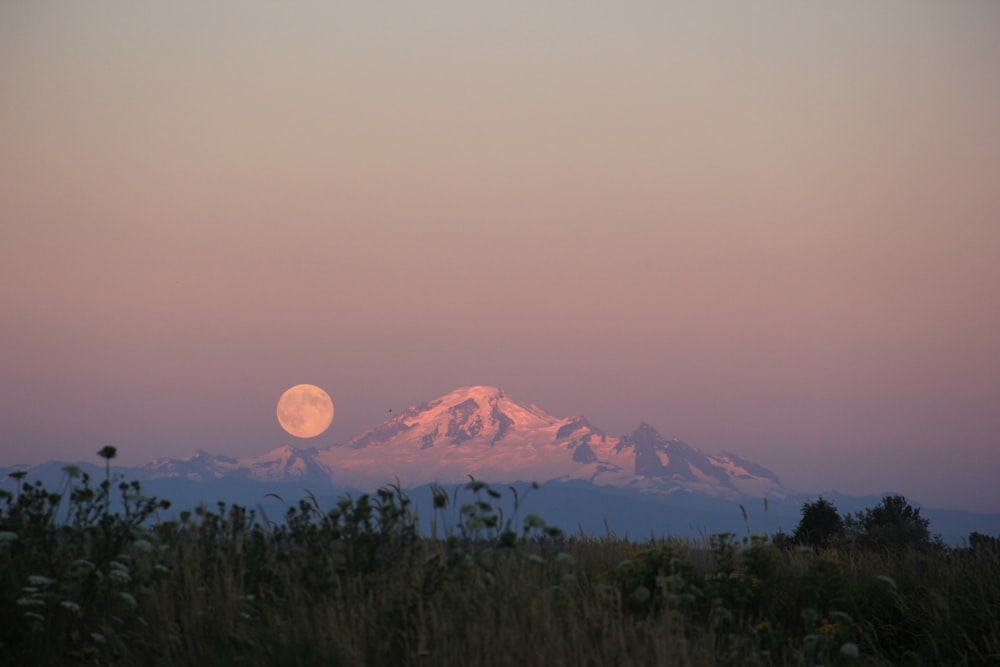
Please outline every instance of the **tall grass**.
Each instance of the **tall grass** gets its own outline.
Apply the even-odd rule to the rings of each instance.
[[[518,502],[475,479],[454,495],[433,487],[436,537],[421,535],[408,498],[395,486],[324,509],[311,495],[289,506],[283,518],[270,518],[239,506],[199,507],[167,522],[156,517],[167,503],[144,497],[137,482],[98,485],[72,470],[57,494],[22,479],[0,499],[0,649],[4,664],[229,665],[821,665],[846,664],[983,665],[1000,663],[1000,554],[994,549],[941,549],[887,554],[851,548],[821,551],[777,547],[765,536],[714,535],[700,541],[670,540],[635,543],[613,537],[567,536],[535,515],[520,516]],[[122,511],[106,512],[115,489]]]

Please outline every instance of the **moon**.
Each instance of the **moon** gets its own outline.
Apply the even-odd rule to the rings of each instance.
[[[311,384],[300,384],[287,389],[281,396],[277,405],[277,418],[282,428],[291,435],[300,438],[311,438],[320,435],[328,428],[334,417],[334,406],[329,394],[319,387]]]

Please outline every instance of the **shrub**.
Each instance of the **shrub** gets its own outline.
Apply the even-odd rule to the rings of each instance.
[[[799,544],[817,547],[831,546],[837,543],[843,538],[844,530],[844,523],[834,504],[820,496],[816,501],[804,504],[802,508],[802,518],[793,535],[793,540]]]
[[[925,549],[932,545],[929,527],[929,520],[920,516],[920,510],[911,506],[902,495],[885,496],[877,507],[867,509],[847,518],[846,528],[860,546],[886,551],[898,551],[908,549]]]

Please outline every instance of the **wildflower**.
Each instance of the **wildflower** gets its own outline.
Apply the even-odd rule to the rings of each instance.
[[[153,551],[153,547],[151,543],[143,539],[135,541],[133,546],[139,551],[146,553],[149,553]]]
[[[127,570],[117,569],[111,569],[108,575],[112,580],[116,582],[121,584],[125,584],[129,582],[131,578]]]
[[[839,630],[839,626],[835,623],[824,621],[820,626],[818,631],[821,635],[832,636],[836,635]]]
[[[46,604],[43,600],[33,597],[22,597],[17,600],[17,604],[21,606],[32,607],[43,606]]]
[[[565,552],[559,552],[555,558],[556,562],[569,566],[575,565],[575,560],[573,556]]]
[[[82,559],[79,559],[71,562],[69,576],[75,578],[84,578],[96,569],[96,565],[90,561]]]
[[[41,575],[29,575],[28,580],[31,586],[41,587],[45,587],[55,582],[55,580]]]

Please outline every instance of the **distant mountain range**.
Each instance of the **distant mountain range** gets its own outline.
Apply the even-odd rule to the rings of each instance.
[[[463,387],[432,401],[411,408],[340,445],[322,449],[299,449],[285,445],[258,457],[235,458],[204,453],[185,459],[161,458],[135,471],[144,478],[179,477],[200,481],[227,478],[276,482],[331,483],[339,487],[374,488],[398,478],[408,484],[461,482],[471,476],[497,483],[520,481],[544,482],[578,480],[601,486],[616,487],[663,495],[684,491],[719,498],[783,498],[788,495],[775,473],[730,453],[707,455],[677,439],[667,440],[646,423],[624,437],[610,437],[580,416],[556,418],[535,405],[522,405],[494,386]]]
[[[705,454],[677,439],[666,439],[645,422],[623,437],[608,436],[581,416],[557,418],[535,405],[522,405],[494,386],[467,386],[409,409],[346,442],[323,449],[302,449],[285,445],[257,457],[231,457],[201,452],[189,458],[160,458],[140,467],[114,469],[128,478],[143,480],[145,489],[182,505],[220,500],[251,504],[278,493],[300,497],[307,491],[332,500],[336,493],[370,491],[398,479],[405,488],[418,489],[432,483],[457,485],[468,481],[470,476],[497,485],[512,484],[526,493],[533,481],[543,485],[535,507],[554,524],[591,533],[612,529],[621,533],[698,535],[722,530],[791,531],[797,524],[802,503],[817,496],[791,494],[772,471],[731,453]],[[973,530],[990,534],[1000,533],[1000,515],[940,510],[943,525],[930,527],[955,542]],[[876,505],[879,495],[861,499],[826,492],[843,512]],[[55,462],[35,467],[39,477],[53,481],[63,466]],[[102,475],[102,468],[85,466]]]

